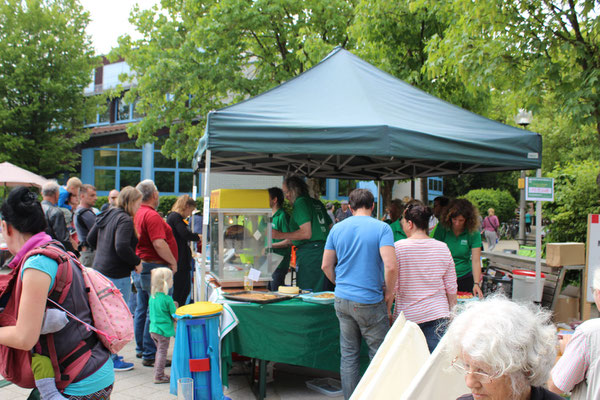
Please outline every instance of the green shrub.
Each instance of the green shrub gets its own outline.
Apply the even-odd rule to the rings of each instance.
[[[517,206],[517,202],[508,191],[495,189],[476,189],[468,192],[464,197],[471,202],[479,211],[482,216],[483,217],[487,216],[487,211],[489,208],[493,208],[497,217],[499,218],[500,222],[507,222],[514,218],[515,218],[515,210]]]
[[[555,192],[554,202],[543,202],[543,217],[550,220],[551,224],[548,228],[546,242],[585,242],[587,233],[587,214],[598,214],[599,210],[599,203],[600,193],[596,181],[598,170],[598,160],[588,160],[575,164],[568,164],[564,166],[558,166],[547,176],[555,178],[554,188]]]
[[[96,208],[101,209],[101,208],[104,204],[108,202],[108,196],[98,196],[96,201],[95,206]]]
[[[166,217],[171,210],[173,205],[179,196],[173,195],[163,195],[165,196],[160,196],[158,210],[158,212],[163,214]],[[203,207],[203,197],[198,197],[196,201],[197,205],[197,209],[202,215]]]

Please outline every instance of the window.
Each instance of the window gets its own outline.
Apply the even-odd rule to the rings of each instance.
[[[98,191],[108,191],[114,189],[116,186],[115,181],[115,177],[116,171],[112,170],[96,169],[94,177],[94,185]]]
[[[106,123],[110,123],[110,116],[111,102],[109,99],[106,104],[105,108],[102,108],[97,115],[97,123],[100,124]]]
[[[135,187],[139,183],[141,179],[141,170],[120,170],[120,180],[119,187],[122,188],[126,186],[131,186]]]
[[[175,179],[175,172],[167,171],[155,171],[154,176],[154,181],[160,193],[161,192],[175,192],[174,185]]]
[[[131,119],[130,114],[130,105],[122,98],[120,98],[115,100],[116,108],[116,116],[115,120],[118,121],[124,121],[129,120]]]
[[[191,172],[180,172],[179,175],[179,186],[178,191],[181,193],[191,193],[193,188],[193,172],[189,171]],[[196,184],[198,185],[198,181]]]
[[[100,149],[94,151],[94,166],[110,166],[117,167],[117,157],[118,151],[114,150]]]

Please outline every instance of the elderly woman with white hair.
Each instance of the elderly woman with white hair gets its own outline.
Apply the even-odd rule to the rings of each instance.
[[[571,392],[571,400],[598,399],[600,395],[600,317],[586,321],[577,327],[573,335],[564,335],[560,345],[563,354],[552,370],[548,386],[551,391],[561,394]],[[600,310],[600,268],[597,268],[594,274],[592,285],[595,304]]]
[[[465,375],[466,385],[471,389],[471,393],[459,397],[460,400],[480,399],[499,400],[558,400],[563,398],[542,387],[547,380],[555,358],[557,341],[555,328],[550,321],[550,313],[535,306],[512,302],[500,296],[468,304],[453,320],[446,333],[448,343],[447,350],[455,357],[452,363],[454,368]]]

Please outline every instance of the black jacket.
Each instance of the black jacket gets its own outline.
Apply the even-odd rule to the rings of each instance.
[[[140,258],[136,255],[135,251],[138,240],[134,229],[133,218],[120,208],[110,208],[109,210],[97,216],[95,224],[88,233],[87,240],[88,244],[96,249],[96,253],[93,266],[97,270],[108,277],[113,279],[124,278],[130,276],[130,272],[140,263]]]
[[[70,235],[67,228],[64,215],[60,209],[47,200],[43,200],[41,204],[46,218],[47,226],[46,232],[54,239],[60,242],[64,246],[67,251],[75,252],[70,240]]]
[[[188,226],[184,221],[183,217],[178,212],[170,212],[167,217],[167,222],[172,229],[178,248],[178,270],[189,271],[191,268],[192,259],[190,247],[188,246],[189,241],[199,241],[199,235],[195,233],[192,233]]]

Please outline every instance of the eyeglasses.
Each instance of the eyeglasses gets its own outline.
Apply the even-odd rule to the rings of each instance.
[[[471,374],[479,381],[483,383],[489,383],[495,379],[499,376],[487,374],[483,372],[471,370],[471,366],[465,365],[457,358],[452,361],[451,365],[455,370],[464,375]]]

